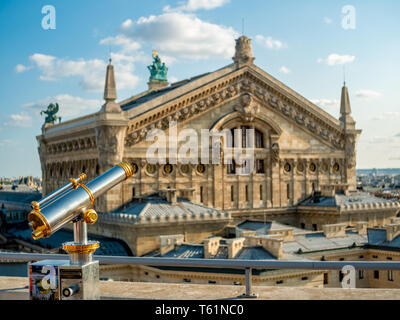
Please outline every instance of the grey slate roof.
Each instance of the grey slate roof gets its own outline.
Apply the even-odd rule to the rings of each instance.
[[[151,91],[148,93],[140,96],[136,99],[129,101],[125,103],[121,104],[121,110],[126,111],[138,106],[149,101],[167,93],[191,82],[201,78],[209,74],[210,73],[205,73],[200,75],[184,80],[174,83],[173,83],[168,87],[159,90]]]
[[[168,258],[204,258],[204,249],[203,245],[191,244],[183,244],[178,246],[177,246],[172,250],[168,252],[161,256],[158,252],[152,252],[146,256],[158,256]],[[262,260],[267,259],[277,259],[268,251],[260,246],[254,246],[252,247],[243,247],[237,254],[234,259]],[[228,259],[228,249],[227,245],[220,245],[216,255],[212,256],[211,259]]]
[[[126,256],[132,256],[132,253],[128,246],[121,240],[98,235],[88,234],[88,240],[96,240],[100,242],[100,247],[95,251],[94,255]],[[44,247],[57,248],[61,248],[63,243],[66,242],[73,241],[73,234],[70,230],[61,229],[48,238],[42,238],[34,241],[34,243]],[[18,237],[29,241],[32,239],[31,235],[32,229],[25,229],[23,230],[14,230],[11,232],[13,236]]]
[[[266,223],[257,221],[245,221],[237,225],[238,229],[255,231],[257,235],[268,235],[270,230],[273,230],[286,229],[290,228],[294,230],[294,234],[304,233],[306,231],[305,230],[288,225],[286,225],[279,223],[275,221],[267,221]]]
[[[297,205],[301,206],[314,206],[335,207],[339,207],[344,205],[361,204],[386,203],[393,202],[386,199],[376,197],[366,192],[356,192],[350,195],[337,194],[331,197],[323,197],[325,196],[318,197],[319,202],[316,202],[314,197],[312,196],[304,200]]]
[[[39,200],[43,197],[42,196],[40,192],[28,192],[8,191],[0,191],[0,202],[5,201],[13,202],[28,203]]]
[[[366,236],[362,236],[357,233],[348,232],[345,237],[328,238],[327,239],[323,233],[315,233],[303,235],[295,235],[295,241],[291,242],[285,242],[283,245],[283,251],[288,254],[297,252],[300,248],[304,252],[317,251],[335,249],[352,246],[355,242],[356,245],[365,245],[368,241]]]
[[[151,197],[143,198],[143,202],[139,202],[135,203],[124,209],[119,209],[118,212],[133,215],[137,217],[140,216],[145,217],[154,216],[152,217],[163,216],[170,216],[187,214],[200,213],[207,213],[216,212],[217,210],[198,204],[194,204],[187,200],[182,198],[178,198],[177,203],[173,204],[169,202],[164,198],[153,196],[155,197]]]
[[[389,249],[400,249],[400,236],[395,237],[392,241],[387,241],[386,238],[386,230],[384,229],[373,228],[369,228],[367,229],[368,241],[368,245],[374,246],[385,247]]]

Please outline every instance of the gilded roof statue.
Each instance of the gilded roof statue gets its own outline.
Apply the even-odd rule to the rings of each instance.
[[[164,64],[166,63],[162,63],[160,58],[155,50],[153,50],[153,64],[147,67],[148,68],[150,72],[150,76],[149,81],[152,82],[156,81],[157,82],[167,82],[167,77],[168,67]]]

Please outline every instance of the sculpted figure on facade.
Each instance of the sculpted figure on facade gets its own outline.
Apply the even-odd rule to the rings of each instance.
[[[240,100],[240,105],[236,106],[236,111],[240,112],[244,121],[252,122],[255,118],[258,113],[260,108],[258,104],[256,103],[251,95],[247,93],[242,96]]]
[[[354,168],[356,164],[356,139],[354,135],[352,134],[348,134],[346,137],[345,149],[347,162],[347,167],[350,169]]]
[[[280,147],[278,143],[273,143],[271,147],[271,156],[272,164],[274,165],[278,163],[279,162],[280,152]]]
[[[237,63],[251,63],[253,62],[255,58],[253,56],[251,44],[251,39],[245,36],[241,36],[240,38],[236,40],[235,55],[232,59]]]
[[[124,143],[125,129],[120,127],[106,126],[96,127],[96,142],[98,150],[99,158],[99,162],[100,166],[106,169],[122,161],[124,148]]]

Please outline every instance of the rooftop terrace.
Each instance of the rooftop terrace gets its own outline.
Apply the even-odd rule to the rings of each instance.
[[[245,290],[244,286],[229,286],[219,285],[216,291],[214,285],[172,284],[140,282],[122,282],[100,281],[100,285],[101,299],[107,300],[132,299],[179,300],[209,300],[234,299],[241,295]],[[263,300],[400,300],[400,289],[354,289],[320,288],[288,287],[273,287],[255,286],[253,291],[258,294],[258,299]],[[25,300],[29,299],[28,285],[28,278],[20,277],[0,277],[0,300]]]

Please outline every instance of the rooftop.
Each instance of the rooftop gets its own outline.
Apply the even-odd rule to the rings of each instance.
[[[398,202],[396,202],[377,197],[366,192],[352,192],[349,194],[337,194],[333,196],[311,196],[304,200],[297,205],[301,206],[334,207],[350,208],[355,206],[360,205],[365,208],[369,208],[372,205],[390,205]]]
[[[119,209],[118,212],[124,214],[128,214],[133,215],[136,217],[160,217],[181,215],[188,214],[193,214],[210,213],[217,212],[218,210],[198,204],[195,204],[184,198],[179,197],[176,203],[172,203],[166,200],[166,198],[153,195],[142,199],[142,201],[133,204],[123,209]]]
[[[234,299],[241,295],[245,290],[244,286],[236,286],[218,285],[218,290],[216,290],[215,285],[173,284],[160,283],[132,282],[100,281],[100,291],[101,299],[106,300],[114,300],[125,299],[132,300],[140,299],[169,300],[211,300]],[[253,291],[258,294],[258,300],[400,300],[400,289],[354,289],[328,288],[283,287],[276,287],[254,286]],[[28,278],[22,277],[0,277],[0,300],[29,300],[28,283]]]

